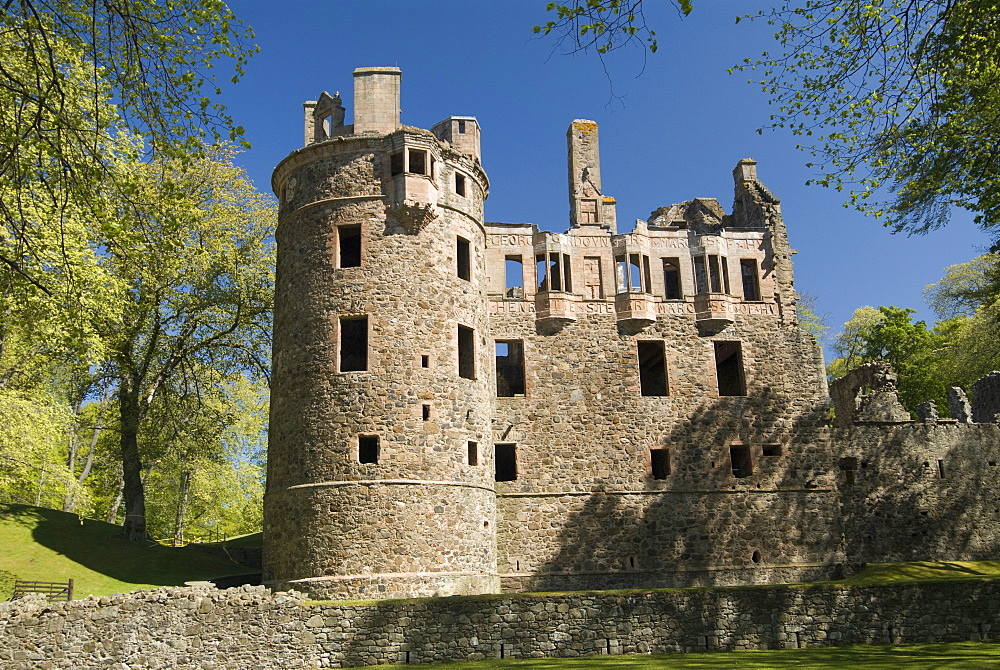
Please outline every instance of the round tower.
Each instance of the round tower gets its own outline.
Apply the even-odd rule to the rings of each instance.
[[[498,592],[491,426],[491,353],[488,336],[483,204],[489,185],[479,159],[479,126],[473,117],[451,117],[430,131],[399,125],[399,69],[362,67],[354,72],[355,98],[354,125],[345,125],[340,97],[327,94],[305,105],[305,145],[278,164],[271,181],[279,203],[272,384],[267,483],[264,507],[264,577],[267,582],[306,591],[323,598],[375,598]]]

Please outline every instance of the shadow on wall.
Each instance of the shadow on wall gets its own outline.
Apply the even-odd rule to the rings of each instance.
[[[564,497],[560,502],[568,511],[552,524],[558,528],[557,551],[534,575],[511,584],[515,589],[552,590],[762,583],[830,577],[836,564],[844,561],[843,540],[831,466],[834,461],[825,424],[826,408],[818,403],[783,401],[767,388],[748,396],[707,400],[690,419],[664,436],[660,446],[670,449],[669,473],[648,474],[645,491],[624,493],[608,487],[584,497]],[[532,542],[531,532],[515,525],[511,531],[511,553]]]
[[[978,560],[998,557],[1000,550],[1000,425],[981,421],[1000,409],[1000,373],[992,373],[974,383],[972,409],[960,388],[950,389],[949,404],[953,419],[939,419],[933,403],[923,403],[918,409],[922,422],[913,422],[898,401],[897,376],[887,362],[873,362],[852,370],[830,386],[837,413],[834,441],[840,448],[837,483],[843,506],[847,551],[853,562],[873,562],[929,560]]]
[[[841,459],[838,481],[843,506],[847,551],[853,562],[980,560],[997,558],[1000,554],[1000,427],[994,424],[914,424],[894,426],[859,426],[837,431],[836,436],[851,447],[850,455]]]

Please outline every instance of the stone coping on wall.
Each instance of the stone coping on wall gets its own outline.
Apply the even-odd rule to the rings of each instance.
[[[276,593],[250,586],[221,590],[202,586],[170,588],[53,604],[33,595],[0,605],[0,666],[14,670],[43,667],[60,668],[295,668],[350,667],[379,664],[416,664],[504,657],[546,657],[824,646],[844,644],[979,640],[992,639],[1000,632],[1000,580],[953,581],[874,586],[848,586],[837,583],[723,588],[498,595],[363,602],[309,602],[299,593]]]

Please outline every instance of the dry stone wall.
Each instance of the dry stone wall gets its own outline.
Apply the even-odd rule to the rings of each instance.
[[[943,642],[994,639],[1000,631],[1000,581],[971,581],[894,587],[753,587],[705,590],[462,597],[355,604],[308,604],[293,594],[272,594],[260,586],[221,591],[204,587],[174,588],[54,604],[35,597],[0,604],[0,666],[13,670],[60,668],[125,670],[131,668],[276,669],[342,667],[382,664],[420,664],[476,659],[661,653],[744,649],[770,649],[862,643]]]

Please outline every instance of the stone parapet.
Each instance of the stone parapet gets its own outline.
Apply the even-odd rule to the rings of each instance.
[[[832,585],[617,592],[587,592],[558,595],[481,596],[343,604],[306,603],[301,594],[270,593],[262,587],[244,587],[222,591],[204,587],[170,588],[63,603],[48,603],[36,596],[0,604],[0,666],[10,670],[120,668],[254,668],[258,670],[431,663],[498,658],[556,657],[789,648],[867,643],[945,642],[994,640],[1000,632],[1000,582],[972,580],[870,587]]]

